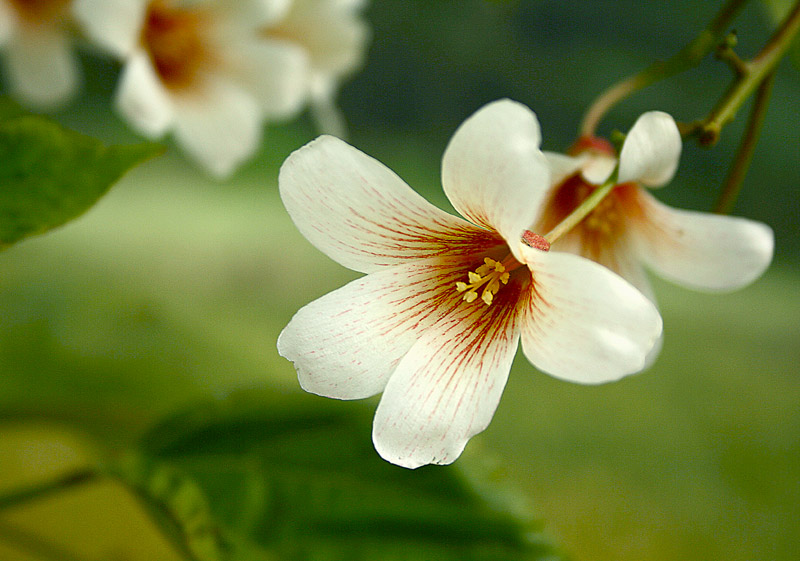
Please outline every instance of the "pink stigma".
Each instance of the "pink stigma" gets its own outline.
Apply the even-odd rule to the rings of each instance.
[[[530,247],[544,251],[549,251],[550,247],[550,243],[543,237],[539,235],[528,230],[525,230],[522,236],[523,241]]]

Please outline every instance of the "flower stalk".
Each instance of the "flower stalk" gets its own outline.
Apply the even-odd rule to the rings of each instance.
[[[695,67],[717,46],[732,21],[748,0],[728,0],[717,13],[711,23],[690,43],[668,60],[655,62],[640,72],[613,85],[601,94],[594,102],[586,113],[580,128],[580,136],[592,137],[604,115],[616,105],[634,93],[654,83]]]
[[[750,164],[766,113],[775,75],[774,71],[763,80],[757,90],[745,133],[743,137],[723,186],[719,197],[714,208],[714,212],[720,214],[729,214],[732,210],[741,188],[745,176]]]
[[[722,128],[733,119],[737,111],[750,96],[772,73],[775,67],[785,54],[800,29],[800,0],[798,0],[783,22],[760,52],[750,60],[742,63],[734,81],[709,115],[694,127],[689,130],[689,134],[697,134],[701,144],[708,146],[713,145],[718,139]]]

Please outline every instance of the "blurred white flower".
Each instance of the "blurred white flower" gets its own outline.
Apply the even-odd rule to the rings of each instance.
[[[576,253],[598,262],[624,277],[652,299],[653,295],[643,265],[666,279],[694,289],[714,291],[734,290],[751,282],[762,274],[771,262],[774,243],[773,232],[767,225],[747,219],[672,208],[657,201],[643,186],[653,188],[663,186],[671,180],[677,168],[682,146],[679,131],[672,117],[662,112],[648,112],[639,117],[627,136],[617,159],[612,145],[598,139],[585,139],[578,145],[576,157],[547,153],[553,175],[552,184],[545,207],[536,224],[537,229],[547,232],[577,207],[591,192],[608,179],[618,163],[617,185],[581,223],[553,244],[554,249]]]
[[[334,137],[321,137],[292,154],[282,166],[279,179],[281,198],[298,229],[319,249],[346,267],[368,274],[300,309],[277,340],[280,354],[293,362],[304,390],[339,399],[360,399],[383,392],[373,424],[373,443],[386,460],[410,468],[432,463],[447,464],[458,458],[469,438],[486,428],[497,406],[520,340],[527,360],[553,376],[581,383],[603,383],[640,370],[662,327],[656,307],[622,278],[593,262],[571,254],[548,251],[547,241],[528,231],[551,179],[547,162],[540,149],[539,123],[530,109],[504,99],[484,107],[458,128],[443,157],[442,182],[449,200],[468,221],[441,211],[426,201],[385,166]]]
[[[0,0],[0,47],[3,51],[3,60],[12,93],[23,103],[37,109],[52,109],[68,100],[76,91],[80,81],[77,60],[72,52],[69,7],[71,0]]]
[[[261,139],[263,118],[289,117],[299,111],[305,100],[307,56],[301,49],[284,41],[266,39],[261,31],[285,16],[288,6],[287,0],[75,0],[73,11],[89,38],[123,60],[124,65],[116,96],[118,109],[134,128],[147,137],[157,138],[171,130],[180,146],[195,160],[217,177],[226,177],[258,148]]]
[[[360,14],[365,2],[361,0],[293,0],[285,15],[263,30],[265,37],[277,40],[283,40],[302,48],[308,59],[308,93],[311,109],[323,132],[340,136],[344,134],[344,123],[336,106],[334,99],[342,79],[349,75],[362,64],[369,35],[369,29]]]

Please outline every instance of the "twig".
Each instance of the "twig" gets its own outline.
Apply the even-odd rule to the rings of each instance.
[[[715,213],[726,214],[731,212],[740,191],[744,178],[749,167],[765,116],[775,76],[774,71],[762,81],[757,90],[750,116],[748,121],[746,130],[720,194],[714,209]]]
[[[718,12],[712,21],[695,39],[667,61],[654,63],[642,71],[619,82],[610,87],[597,98],[586,113],[580,128],[580,136],[594,136],[598,125],[606,113],[617,104],[635,92],[651,84],[687,70],[699,64],[702,59],[715,49],[730,23],[748,0],[728,0]]]

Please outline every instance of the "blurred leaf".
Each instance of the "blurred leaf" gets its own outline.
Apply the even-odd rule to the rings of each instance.
[[[772,24],[776,26],[780,25],[781,23],[795,4],[795,0],[762,0]],[[800,40],[796,36],[788,51],[787,55],[792,61],[796,68],[800,68]]]
[[[104,457],[93,440],[68,426],[27,417],[14,419],[0,419],[0,558],[4,561],[110,561],[115,560],[136,561],[182,561],[188,540],[168,540],[163,527],[147,508],[148,504],[129,482],[106,473]],[[196,557],[203,560],[219,558]],[[184,498],[183,504],[192,502]]]
[[[499,465],[487,463],[472,442],[468,454],[451,467],[431,466],[412,471],[385,463],[373,449],[370,438],[371,417],[357,404],[331,402],[308,396],[253,393],[242,393],[178,415],[155,427],[143,440],[144,454],[171,463],[193,477],[207,495],[212,510],[224,529],[237,559],[272,558],[287,560],[447,560],[551,560],[557,558],[540,533],[540,528],[519,492],[510,488]]]
[[[28,236],[39,234],[61,225],[86,211],[131,167],[157,154],[162,149],[157,145],[149,143],[127,146],[104,146],[99,140],[65,129],[44,117],[18,114],[12,106],[5,103],[0,106],[0,201],[0,249]]]
[[[123,458],[117,469],[118,475],[137,492],[140,499],[152,518],[159,522],[159,527],[183,553],[186,558],[195,561],[218,561],[224,558],[218,529],[204,494],[194,481],[180,471],[169,465],[151,461],[140,456],[131,454]]]
[[[7,96],[0,96],[0,122],[25,114],[25,111],[17,103]]]

